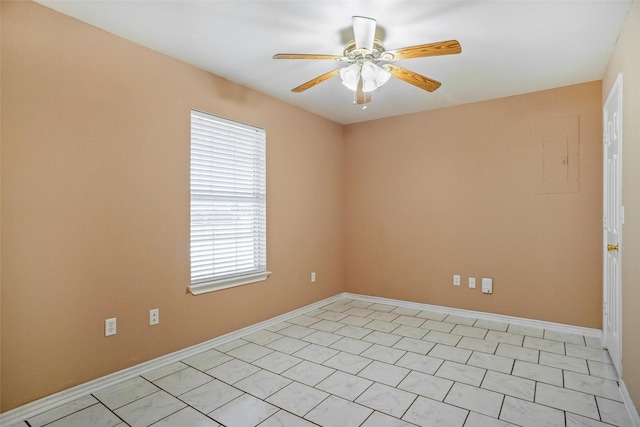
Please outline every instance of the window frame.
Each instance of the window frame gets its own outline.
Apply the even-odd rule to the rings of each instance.
[[[266,133],[265,129],[228,119],[198,110],[191,109],[190,121],[190,284],[187,289],[194,295],[225,289],[266,280],[271,273],[267,268],[266,215]]]

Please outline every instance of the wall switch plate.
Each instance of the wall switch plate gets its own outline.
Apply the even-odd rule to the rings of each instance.
[[[469,277],[468,282],[469,288],[475,288],[476,286],[476,279],[473,277]]]
[[[109,336],[117,334],[116,333],[116,318],[110,318],[105,320],[105,336]]]
[[[311,282],[314,283],[316,282],[316,274],[317,273],[313,272],[311,274]]]
[[[460,285],[460,275],[453,275],[453,285],[458,286]]]
[[[157,325],[159,322],[159,309],[155,308],[157,309],[151,309],[149,312],[149,325]]]

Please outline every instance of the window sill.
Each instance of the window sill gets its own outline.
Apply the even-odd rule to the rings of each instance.
[[[271,272],[266,272],[259,273],[210,282],[197,284],[188,286],[190,293],[194,295],[198,295],[210,292],[226,289],[233,287],[254,283],[266,280],[270,276]]]

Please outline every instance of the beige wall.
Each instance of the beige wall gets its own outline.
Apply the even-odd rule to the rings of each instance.
[[[33,400],[326,298],[343,290],[343,138],[341,126],[232,83],[29,2],[2,2],[2,408],[3,412]],[[267,129],[268,267],[274,273],[266,282],[193,297],[186,291],[189,280],[189,123],[191,107],[259,126]],[[104,318],[117,317],[118,335],[104,338]],[[148,326],[148,309],[160,308],[160,325]],[[310,271],[317,272],[318,282],[310,284]]]
[[[617,43],[603,80],[603,103],[606,98],[618,74],[623,72],[623,171],[622,196],[625,209],[625,222],[622,232],[622,298],[623,302],[622,313],[622,377],[637,408],[640,408],[640,267],[638,261],[640,257],[640,76],[640,1],[636,0],[633,4]]]
[[[353,125],[346,127],[346,228],[345,261],[347,291],[596,328],[601,328],[601,185],[601,88],[600,81],[558,89]],[[580,115],[580,192],[559,194],[534,194],[534,180],[538,164],[532,135],[534,120]],[[485,296],[478,288],[469,290],[466,279],[470,277],[493,277],[494,294]],[[454,274],[462,275],[462,286],[454,287],[451,280]]]

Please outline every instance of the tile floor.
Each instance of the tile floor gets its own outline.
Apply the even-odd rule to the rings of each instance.
[[[513,324],[350,299],[343,299],[289,320],[108,388],[27,420],[18,426],[81,427],[141,426],[170,427],[258,426],[265,427],[287,426],[368,427],[433,426],[441,427],[546,426],[583,427],[632,426],[622,400],[608,353],[592,338]]]

